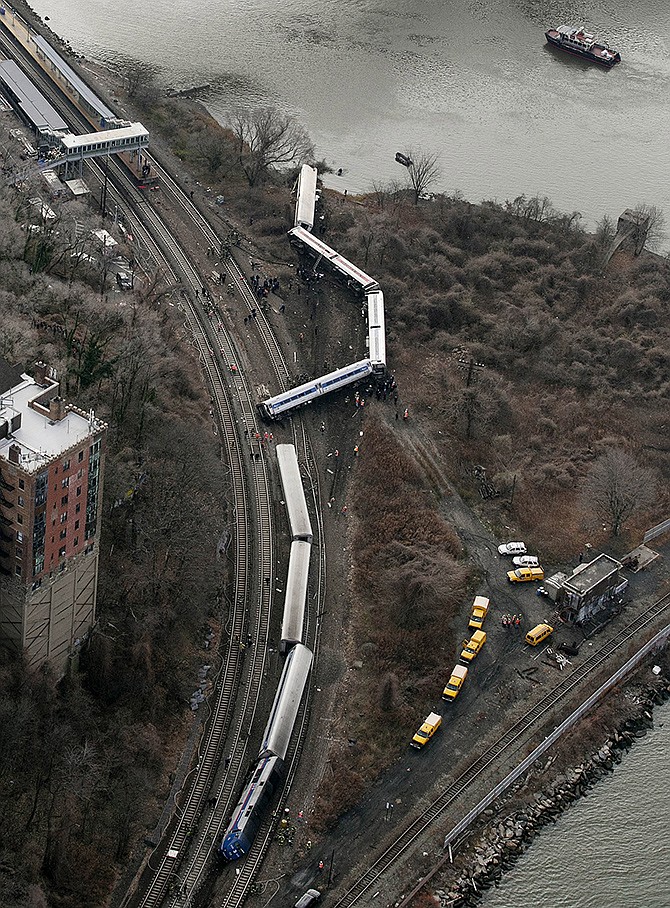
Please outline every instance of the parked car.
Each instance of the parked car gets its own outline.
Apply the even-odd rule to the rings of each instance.
[[[539,557],[530,555],[522,555],[513,558],[512,562],[515,567],[537,567],[539,564]]]
[[[293,908],[308,908],[317,902],[320,898],[321,893],[318,890],[310,888],[299,899]]]
[[[502,544],[498,546],[498,553],[501,555],[525,555],[527,551],[526,545],[522,542],[507,542],[509,543]]]
[[[521,567],[507,573],[508,582],[518,582],[541,581],[544,579],[544,572],[542,567]]]

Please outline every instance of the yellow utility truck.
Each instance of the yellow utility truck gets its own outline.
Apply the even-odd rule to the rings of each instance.
[[[431,712],[427,717],[412,739],[411,746],[418,749],[422,748],[433,736],[442,723],[442,717],[438,714]]]
[[[471,663],[483,646],[487,638],[486,632],[479,630],[474,632],[470,640],[463,647],[460,657],[461,661],[468,663]]]
[[[483,622],[489,610],[489,598],[482,596],[476,596],[473,602],[470,620],[469,621],[469,627],[479,630],[482,628]]]
[[[509,582],[519,582],[540,581],[544,579],[544,573],[543,568],[538,566],[539,567],[523,567],[507,572],[507,577]]]
[[[468,673],[468,668],[463,665],[457,664],[454,668],[448,683],[444,689],[442,696],[443,700],[452,701],[456,698]]]

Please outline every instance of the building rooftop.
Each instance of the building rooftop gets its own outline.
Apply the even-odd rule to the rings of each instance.
[[[623,567],[620,562],[605,554],[601,554],[592,561],[575,569],[572,575],[563,582],[563,589],[582,595],[586,594],[599,583]]]
[[[54,398],[58,392],[58,384],[47,378],[47,385],[40,385],[27,374],[22,374],[20,383],[5,390],[0,399],[0,429],[4,423],[11,427],[13,420],[16,427],[0,438],[0,460],[10,461],[10,446],[15,445],[19,447],[19,466],[28,473],[38,472],[48,463],[104,427],[104,423],[91,414],[87,416],[74,409],[67,409],[63,403],[63,416],[57,420],[48,413],[49,403],[41,405],[47,412],[40,412],[28,405],[52,389]],[[18,414],[21,423],[16,426]]]

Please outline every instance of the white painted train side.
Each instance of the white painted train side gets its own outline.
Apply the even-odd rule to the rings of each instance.
[[[386,366],[385,321],[384,298],[382,290],[378,289],[366,294],[367,308],[368,334],[368,354],[375,372],[383,372]]]
[[[312,541],[313,535],[295,448],[292,444],[277,444],[276,450],[283,491],[289,518],[289,522],[292,539],[298,539],[308,542]]]
[[[278,419],[295,409],[309,403],[313,400],[331,392],[362,380],[373,372],[373,366],[369,359],[365,359],[329,373],[319,378],[303,384],[266,400],[258,405],[263,418],[271,420]]]
[[[303,628],[307,594],[311,544],[302,540],[294,540],[291,545],[284,603],[280,648],[280,652],[287,652],[293,646],[303,640]]]
[[[289,231],[292,244],[297,246],[301,251],[309,253],[316,259],[316,268],[322,260],[324,261],[351,285],[356,287],[364,293],[379,288],[377,281],[308,231],[301,227],[295,227]]]
[[[285,759],[297,714],[307,682],[312,662],[312,653],[310,649],[299,642],[291,650],[286,660],[267,725],[264,733],[258,758],[262,759],[267,756],[272,755]]]
[[[294,226],[303,228],[309,232],[314,228],[315,210],[317,195],[317,169],[303,163],[297,182],[297,196],[295,212]]]

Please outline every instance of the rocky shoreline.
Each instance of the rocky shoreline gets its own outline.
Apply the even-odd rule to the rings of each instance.
[[[435,888],[434,895],[441,908],[463,908],[476,905],[485,891],[498,884],[504,874],[512,868],[520,856],[527,850],[542,827],[554,822],[574,802],[581,797],[620,762],[624,753],[653,726],[653,708],[670,699],[670,681],[660,678],[658,685],[645,687],[639,695],[636,711],[608,736],[601,747],[588,759],[558,775],[551,784],[533,796],[533,802],[517,809],[505,816],[501,816],[503,805],[494,805],[481,814],[490,823],[470,853],[469,864],[447,888]],[[528,784],[528,777],[522,777],[505,800],[509,800]],[[556,758],[552,756],[543,768],[547,770]]]

